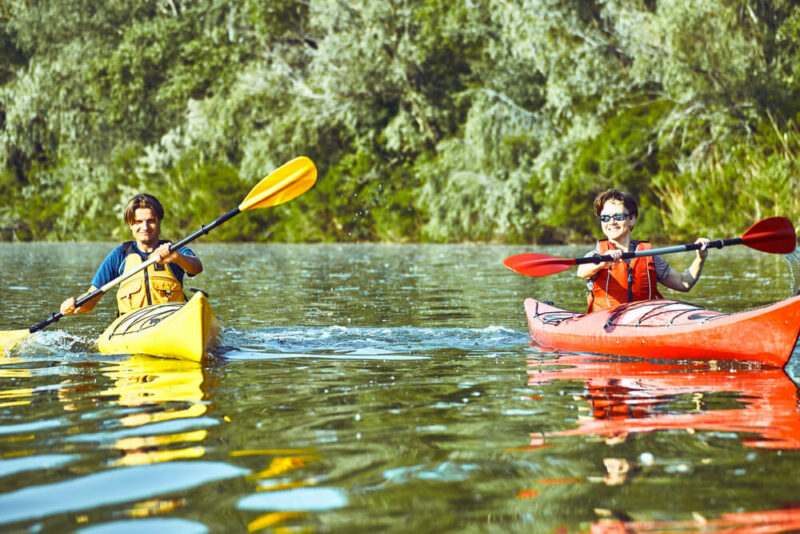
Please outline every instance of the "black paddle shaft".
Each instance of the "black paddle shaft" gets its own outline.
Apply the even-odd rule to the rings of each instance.
[[[219,217],[207,225],[202,225],[201,228],[178,242],[171,244],[169,249],[172,253],[197,238],[207,234],[213,229],[241,212],[238,206],[225,214]],[[109,289],[152,264],[156,260],[152,259],[143,263],[136,269],[124,274],[91,293],[77,300],[75,304],[76,308],[89,301],[105,293]],[[42,329],[60,320],[63,316],[62,312],[52,313],[52,316],[29,328],[29,333],[33,333]]]
[[[702,249],[702,245],[695,243],[642,251],[626,252],[622,254],[621,259],[630,259],[640,257]],[[612,261],[615,259],[608,255],[594,255],[575,259],[575,264],[601,263],[607,261]],[[742,244],[743,240],[740,238],[720,239],[712,241],[705,248],[721,248],[728,246]]]

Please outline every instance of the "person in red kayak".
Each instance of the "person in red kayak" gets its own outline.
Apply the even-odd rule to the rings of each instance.
[[[162,205],[154,196],[147,194],[138,194],[129,201],[123,213],[124,220],[131,230],[134,240],[126,242],[109,253],[95,275],[87,292],[76,298],[68,298],[60,306],[61,314],[86,313],[92,311],[101,298],[102,294],[76,308],[75,303],[124,273],[134,269],[153,255],[158,261],[122,282],[117,292],[118,312],[122,314],[148,305],[169,302],[184,302],[183,283],[184,275],[194,276],[203,271],[202,263],[188,247],[169,253],[171,242],[159,240],[164,211]]]
[[[688,292],[698,280],[708,253],[709,238],[699,238],[695,242],[701,246],[689,268],[682,272],[678,272],[659,256],[645,256],[627,260],[621,260],[622,253],[652,249],[648,242],[630,239],[638,216],[638,206],[633,196],[626,192],[612,189],[599,193],[594,202],[594,209],[606,238],[599,241],[595,249],[586,256],[601,255],[613,256],[614,260],[597,264],[591,263],[578,266],[577,275],[589,281],[588,313],[627,302],[663,298],[657,289],[657,282],[676,291]]]

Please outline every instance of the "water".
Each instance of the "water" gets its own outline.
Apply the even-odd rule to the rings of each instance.
[[[528,279],[502,268],[501,259],[532,247],[445,245],[194,245],[207,270],[186,286],[206,289],[226,329],[223,347],[203,365],[141,356],[102,356],[94,353],[93,340],[113,317],[113,297],[109,294],[91,315],[67,318],[28,339],[18,351],[0,363],[0,530],[27,532],[522,532],[752,530],[775,532],[800,529],[796,467],[800,454],[800,417],[796,384],[797,353],[785,371],[749,365],[636,361],[540,352],[529,345],[522,305],[525,296],[539,296],[573,309],[584,307],[584,289],[571,271],[541,279]],[[25,328],[47,317],[65,297],[82,292],[111,244],[0,244],[2,330]],[[787,297],[795,284],[786,260],[740,247],[712,252],[701,281],[686,298],[725,311],[738,311]],[[582,254],[580,247],[537,247],[536,251],[566,257]],[[675,254],[667,259],[681,270],[692,256]]]

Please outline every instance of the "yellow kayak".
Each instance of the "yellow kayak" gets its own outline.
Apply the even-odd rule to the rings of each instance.
[[[101,354],[143,354],[194,361],[201,361],[204,355],[219,344],[220,322],[212,311],[207,298],[203,293],[197,292],[188,302],[159,304],[133,311],[116,319],[97,340],[98,349]]]

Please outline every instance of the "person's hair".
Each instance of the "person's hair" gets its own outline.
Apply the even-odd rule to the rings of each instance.
[[[162,221],[164,217],[164,209],[158,200],[154,196],[143,193],[134,196],[128,203],[124,211],[123,217],[125,222],[129,225],[133,224],[135,217],[135,210],[141,208],[147,208],[151,209],[158,220]]]
[[[614,189],[610,189],[598,194],[594,201],[594,212],[598,217],[601,213],[604,205],[608,200],[613,200],[622,202],[629,215],[633,215],[638,217],[638,208],[636,200],[630,193]]]

